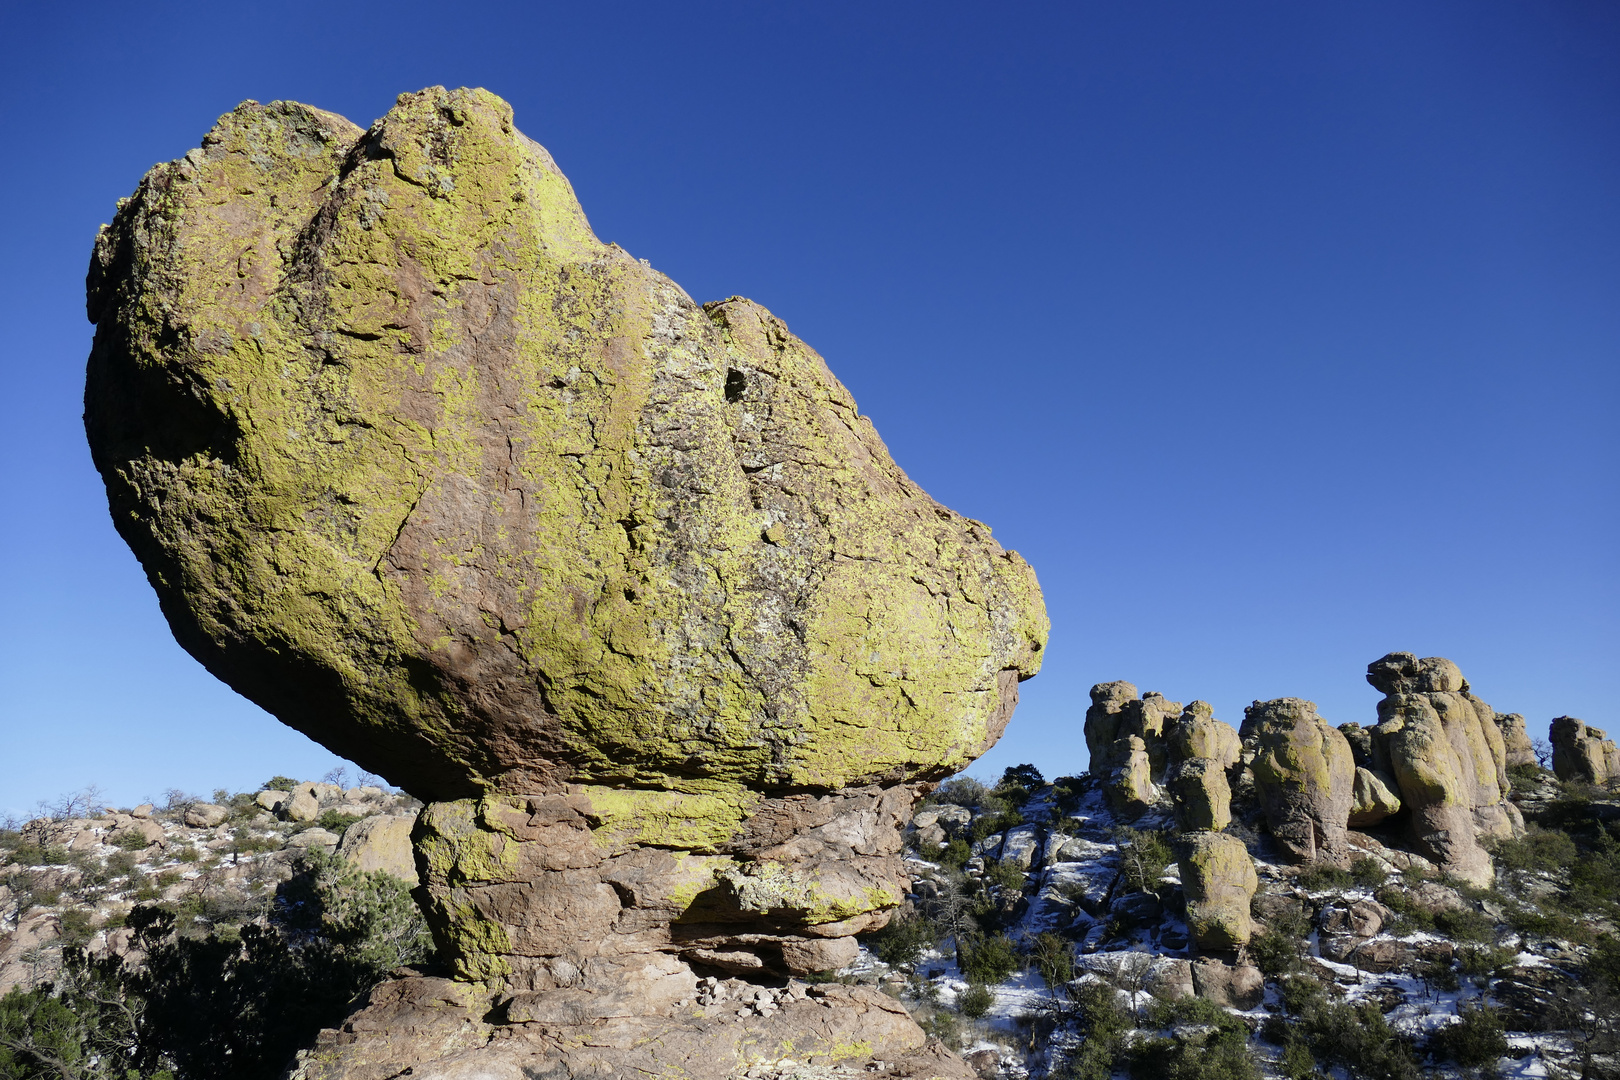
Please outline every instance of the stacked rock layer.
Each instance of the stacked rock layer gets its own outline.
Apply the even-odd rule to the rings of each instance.
[[[979,524],[938,505],[904,475],[824,361],[765,309],[740,298],[699,306],[670,280],[592,233],[567,181],[546,151],[515,129],[507,103],[481,90],[410,93],[368,130],[298,103],[242,104],[182,159],[153,169],[98,238],[87,287],[96,330],[86,393],[86,426],[117,528],[141,560],[178,640],[213,673],[293,727],[429,802],[414,837],[428,919],[458,978],[503,991],[509,1013],[543,1023],[668,1014],[694,995],[697,968],[781,976],[828,970],[850,959],[853,933],[881,925],[906,889],[898,838],[921,788],[967,765],[1001,736],[1021,681],[1038,672],[1048,624],[1032,569]]]

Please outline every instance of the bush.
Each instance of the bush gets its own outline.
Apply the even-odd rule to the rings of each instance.
[[[74,907],[64,910],[59,917],[61,939],[64,945],[77,946],[82,945],[89,940],[93,933],[91,912],[87,909]]]
[[[1128,892],[1151,892],[1156,890],[1160,878],[1172,860],[1173,853],[1161,832],[1123,827],[1115,831],[1116,842],[1120,844],[1119,856],[1123,880]]]
[[[969,836],[974,842],[998,833],[1002,833],[1025,823],[1023,815],[1014,809],[993,810],[989,805],[981,807],[981,814],[973,821],[969,831]]]
[[[1074,996],[1075,1025],[1083,1041],[1069,1053],[1057,1073],[1068,1080],[1109,1080],[1118,1067],[1126,1060],[1126,1037],[1133,1025],[1127,1012],[1120,1005],[1114,991],[1101,983],[1087,983],[1078,988]]]
[[[1432,916],[1436,930],[1458,941],[1475,942],[1489,942],[1494,940],[1494,923],[1488,916],[1470,907],[1438,911]]]
[[[1249,956],[1264,975],[1270,978],[1298,970],[1302,962],[1302,943],[1309,940],[1284,931],[1269,929],[1263,933],[1254,936],[1248,945]]]
[[[1185,999],[1177,1002],[1155,1002],[1149,1006],[1149,1022],[1154,1027],[1184,1032],[1169,1038],[1158,1037],[1142,1041],[1132,1048],[1130,1070],[1133,1080],[1259,1080],[1260,1073],[1248,1045],[1248,1030],[1243,1021],[1208,1001],[1199,999]]]
[[[1382,905],[1394,912],[1397,917],[1394,925],[1390,928],[1393,932],[1402,933],[1434,929],[1435,922],[1433,913],[1415,903],[1404,890],[1394,887],[1387,887],[1377,891],[1376,898]]]
[[[1005,889],[1021,892],[1026,882],[1026,872],[1014,863],[1004,860],[988,860],[985,875],[986,880]]]
[[[297,781],[288,777],[277,775],[264,782],[263,789],[290,792],[297,786]]]
[[[1357,1080],[1417,1080],[1419,1074],[1409,1043],[1390,1028],[1374,1004],[1366,1002],[1357,1005],[1329,1002],[1320,983],[1308,977],[1293,977],[1282,982],[1284,1006],[1294,1019],[1290,1022],[1280,1017],[1269,1018],[1261,1031],[1265,1038],[1284,1047],[1280,1063],[1285,1076],[1298,1080],[1339,1065]]]
[[[1508,1046],[1502,1022],[1494,1010],[1480,1005],[1471,1006],[1464,1004],[1458,1010],[1459,1022],[1442,1029],[1430,1039],[1430,1048],[1439,1055],[1465,1068],[1472,1068],[1491,1065],[1508,1053]]]
[[[936,861],[941,865],[959,871],[963,869],[971,855],[971,849],[968,843],[959,837],[951,840],[936,856]]]
[[[1059,813],[1064,816],[1073,815],[1078,809],[1083,793],[1084,778],[1080,776],[1065,776],[1054,779],[1052,786],[1053,800]]]
[[[1349,873],[1355,885],[1375,890],[1386,882],[1388,875],[1387,870],[1378,860],[1368,856],[1360,856],[1352,862]]]
[[[909,913],[892,918],[886,926],[866,937],[866,944],[884,962],[895,966],[913,963],[938,942],[937,926],[921,915]]]
[[[1314,892],[1328,890],[1341,890],[1349,887],[1354,881],[1352,873],[1329,863],[1317,862],[1301,869],[1295,879],[1296,884],[1308,892]]]
[[[1021,764],[1006,769],[992,792],[1015,807],[1021,805],[1045,785],[1045,780],[1038,768],[1031,764]]]
[[[959,1025],[955,1014],[936,1008],[920,1025],[927,1035],[949,1045],[955,1044],[959,1037]]]
[[[322,828],[341,836],[350,825],[362,819],[363,815],[346,814],[334,809],[326,809],[310,825]]]
[[[1022,968],[1023,963],[1012,941],[1004,935],[999,934],[986,937],[972,937],[958,944],[959,963],[964,977],[971,983],[993,984],[1006,980]]]
[[[961,1014],[971,1019],[978,1019],[984,1016],[994,1003],[994,996],[990,990],[982,984],[974,983],[959,996],[957,1006]]]
[[[1032,941],[1029,958],[1050,989],[1055,989],[1069,983],[1075,976],[1075,967],[1072,947],[1069,941],[1056,933],[1042,932]]]
[[[968,776],[960,776],[945,781],[937,788],[931,797],[931,802],[974,808],[981,806],[990,796],[989,790],[980,782]]]
[[[132,852],[144,851],[150,844],[142,833],[134,829],[127,829],[117,833],[111,838],[113,845],[122,850]]]
[[[1515,950],[1490,946],[1471,946],[1458,950],[1458,967],[1462,974],[1473,976],[1490,976],[1512,963],[1516,955]]]
[[[1545,872],[1558,872],[1574,864],[1579,854],[1574,840],[1564,831],[1543,829],[1531,824],[1523,837],[1499,841],[1489,847],[1498,868],[1514,872],[1538,871]]]

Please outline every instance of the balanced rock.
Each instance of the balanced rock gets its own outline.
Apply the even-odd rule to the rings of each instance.
[[[1259,883],[1253,860],[1243,843],[1237,838],[1214,832],[1196,832],[1185,836],[1178,861],[1182,886],[1187,901],[1187,924],[1196,943],[1202,948],[1220,950],[1230,949],[1248,943],[1252,933],[1250,903]]]
[[[1231,791],[1227,772],[1240,761],[1241,741],[1236,729],[1214,718],[1212,706],[1203,701],[1192,701],[1166,733],[1171,763],[1164,782],[1172,796],[1178,823],[1183,830],[1223,830],[1231,819]]]
[[[1605,731],[1588,725],[1575,718],[1564,716],[1553,720],[1550,727],[1550,739],[1553,749],[1553,770],[1559,779],[1601,785],[1620,777],[1620,747],[1607,738]]]
[[[1294,862],[1343,861],[1347,851],[1345,833],[1354,795],[1355,765],[1349,743],[1342,734],[1317,715],[1314,703],[1292,697],[1263,702],[1255,701],[1246,711],[1240,735],[1255,750],[1250,769],[1270,831],[1287,856]]]
[[[1495,711],[1474,695],[1455,664],[1443,658],[1417,658],[1411,653],[1391,653],[1369,665],[1367,681],[1386,695],[1378,704],[1379,724],[1372,731],[1398,785],[1401,804],[1410,812],[1410,827],[1419,852],[1450,873],[1481,885],[1491,881],[1491,859],[1478,842],[1483,838],[1509,838],[1523,830],[1522,819],[1506,797],[1510,784],[1506,772],[1506,754]]]
[[[86,386],[86,428],[117,527],[143,564],[178,641],[215,675],[292,726],[427,802],[414,834],[426,912],[444,960],[488,991],[540,995],[526,1013],[599,1025],[655,1016],[665,1034],[630,1024],[624,1041],[705,1039],[670,1009],[693,994],[692,963],[774,978],[841,963],[848,946],[825,944],[881,925],[907,890],[899,835],[923,787],[966,766],[1001,736],[1023,680],[1038,672],[1048,624],[1032,569],[979,524],[937,504],[905,475],[825,362],[766,310],[740,297],[699,306],[668,278],[595,235],[551,155],[514,128],[509,105],[485,91],[433,89],[405,96],[369,129],[295,102],[243,103],[180,160],[155,167],[98,238],[88,280],[88,313],[97,326]],[[740,1064],[731,1050],[692,1055],[711,1076]]]

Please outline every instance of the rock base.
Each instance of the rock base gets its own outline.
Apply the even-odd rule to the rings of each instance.
[[[707,994],[710,1004],[687,1004],[659,1017],[618,1017],[578,1023],[506,1022],[506,996],[443,978],[411,975],[379,984],[366,1005],[339,1028],[322,1031],[313,1049],[304,1052],[286,1080],[570,1080],[587,1077],[681,1077],[685,1080],[722,1080],[729,1077],[881,1072],[884,1076],[967,1080],[975,1075],[969,1067],[926,1035],[896,1000],[864,986],[790,984],[778,990],[732,981],[731,993]]]

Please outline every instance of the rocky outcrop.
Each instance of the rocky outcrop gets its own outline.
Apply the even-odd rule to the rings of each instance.
[[[1620,747],[1608,739],[1605,732],[1572,717],[1565,716],[1554,719],[1550,726],[1550,739],[1553,749],[1552,765],[1555,775],[1561,780],[1603,785],[1620,778]]]
[[[524,995],[524,1024],[593,1024],[624,1017],[672,1017],[702,968],[775,977],[834,968],[849,959],[851,934],[880,925],[906,891],[898,834],[923,786],[959,770],[999,739],[1016,703],[1018,682],[1037,673],[1048,625],[1032,569],[979,524],[938,505],[904,475],[826,364],[769,312],[741,297],[699,306],[669,279],[594,235],[555,161],[514,127],[510,107],[486,91],[433,89],[405,96],[368,130],[302,104],[244,102],[182,159],[153,169],[96,241],[87,308],[97,327],[86,391],[86,427],[117,527],[143,564],[179,642],[226,683],[318,741],[429,802],[414,836],[427,917],[458,976]],[[733,1043],[686,1028],[709,1076],[734,1066]],[[276,812],[299,821],[318,794],[295,791]],[[1134,713],[1150,770],[1162,732]]]
[[[1419,851],[1448,872],[1481,884],[1490,882],[1491,860],[1479,843],[1483,838],[1507,838],[1522,830],[1522,819],[1505,797],[1511,786],[1506,773],[1506,752],[1494,710],[1472,694],[1457,665],[1443,658],[1418,659],[1411,653],[1392,653],[1369,665],[1368,682],[1386,695],[1378,704],[1379,723],[1372,732],[1375,743],[1388,760]]]
[[[1212,832],[1197,832],[1185,837],[1178,861],[1187,910],[1187,924],[1199,948],[1215,950],[1231,949],[1248,943],[1252,933],[1250,904],[1258,885],[1256,867],[1244,844],[1234,837]]]
[[[1241,742],[1236,730],[1213,717],[1213,708],[1205,701],[1193,701],[1166,733],[1171,761],[1164,784],[1172,794],[1178,825],[1188,831],[1224,829],[1231,819],[1231,792],[1227,772],[1241,760]]]
[[[1519,714],[1508,714],[1496,713],[1494,719],[1503,741],[1506,765],[1510,768],[1517,766],[1535,766],[1539,764],[1532,741],[1529,736],[1525,718]]]
[[[1105,792],[1114,811],[1131,820],[1163,801],[1162,783],[1168,759],[1167,728],[1174,723],[1182,706],[1151,691],[1139,697],[1136,685],[1123,681],[1098,684],[1090,691],[1092,703],[1085,717],[1085,735],[1090,756],[1089,773],[1105,781]]]
[[[1250,768],[1270,832],[1291,861],[1343,861],[1347,853],[1345,832],[1354,797],[1355,765],[1349,743],[1342,734],[1317,715],[1313,702],[1292,698],[1253,703],[1248,709],[1240,732],[1246,747],[1252,747],[1254,756]]]

